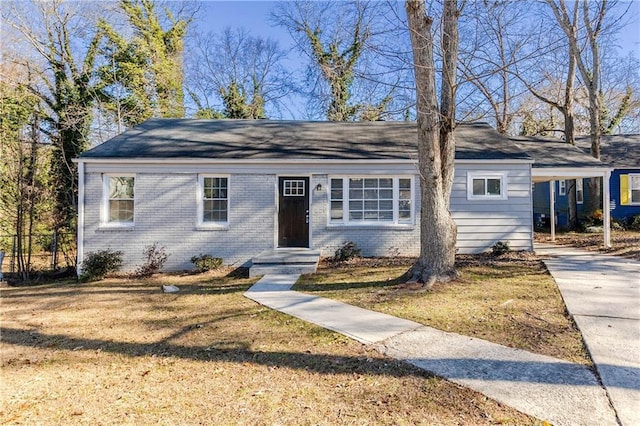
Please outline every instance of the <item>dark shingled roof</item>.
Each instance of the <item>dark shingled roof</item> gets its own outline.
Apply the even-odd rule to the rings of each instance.
[[[601,160],[609,166],[620,169],[633,168],[640,169],[640,135],[603,135],[601,138]],[[576,144],[586,152],[590,152],[590,148],[591,142],[590,137],[581,137],[576,139]]]
[[[315,122],[293,121],[249,120],[151,119],[82,154],[80,159],[181,159],[192,158],[233,160],[238,159],[280,159],[284,160],[313,159],[408,160],[417,158],[417,131],[415,122]],[[459,124],[456,133],[456,159],[531,159],[528,155],[509,140],[485,123]]]
[[[536,168],[548,168],[555,167],[559,168],[574,167],[601,167],[606,166],[602,162],[592,157],[576,146],[572,146],[560,140],[529,137],[512,137],[511,140],[530,155],[535,161],[533,166]]]

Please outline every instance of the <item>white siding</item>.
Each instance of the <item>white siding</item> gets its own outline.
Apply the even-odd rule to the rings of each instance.
[[[457,165],[451,197],[451,210],[458,227],[457,249],[461,253],[478,253],[486,250],[499,241],[506,241],[514,250],[532,250],[532,215],[531,192],[531,170],[529,165],[516,164]],[[479,171],[493,172],[498,171],[507,173],[507,200],[502,200],[467,200],[467,173]]]

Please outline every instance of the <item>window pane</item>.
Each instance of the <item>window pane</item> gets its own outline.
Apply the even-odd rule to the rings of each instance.
[[[631,202],[636,203],[640,203],[640,189],[633,189],[631,192]]]
[[[350,201],[349,204],[349,209],[350,211],[359,210],[363,210],[363,201]]]
[[[367,220],[377,220],[378,218],[378,212],[376,211],[365,211],[364,214],[364,219]]]
[[[353,221],[362,220],[363,218],[363,213],[360,211],[350,211],[349,216],[349,220]]]
[[[630,185],[631,189],[636,190],[640,190],[640,176],[637,176],[633,175],[635,176],[630,176]]]
[[[378,201],[376,200],[372,201],[365,201],[364,204],[364,209],[367,210],[377,210],[378,208]]]
[[[485,195],[485,189],[484,184],[485,186],[485,180],[483,179],[473,179],[473,195]]]
[[[497,196],[501,195],[501,180],[499,179],[487,179],[487,194],[490,195],[497,195]]]
[[[109,221],[118,222],[133,222],[133,212],[134,202],[130,200],[109,200]]]
[[[379,206],[380,210],[388,210],[392,211],[393,209],[393,201],[391,200],[382,200],[379,202]]]
[[[399,188],[402,189],[410,189],[411,187],[411,180],[409,179],[399,179]]]
[[[361,189],[350,189],[349,194],[349,198],[352,199],[363,199],[363,190]]]
[[[343,184],[342,179],[331,179],[331,188],[334,189],[338,189],[342,190]]]
[[[331,209],[330,216],[332,220],[342,220],[343,216],[343,205],[342,201],[332,201],[331,204]]]
[[[354,189],[363,188],[363,180],[361,179],[349,179],[349,187],[350,189]]]
[[[365,188],[377,188],[378,186],[378,179],[365,179]]]
[[[134,198],[134,177],[111,177],[109,181],[110,190],[110,194],[109,198],[114,199],[130,199]]]
[[[392,188],[393,186],[393,179],[389,178],[384,178],[386,179],[380,179],[379,182],[379,187],[382,188]],[[403,180],[402,178],[401,181]]]
[[[393,190],[391,189],[382,189],[379,191],[379,195],[380,199],[386,199],[390,200],[393,199]]]
[[[411,198],[411,191],[409,190],[400,190],[399,198],[402,200],[410,200]]]
[[[389,221],[393,220],[393,212],[391,211],[381,211],[379,215],[380,220]]]
[[[375,189],[368,189],[364,191],[364,198],[368,200],[372,200],[373,199],[377,200],[378,198],[378,191]]]
[[[334,200],[341,200],[343,195],[343,193],[342,188],[340,189],[332,189],[331,192],[331,199]]]

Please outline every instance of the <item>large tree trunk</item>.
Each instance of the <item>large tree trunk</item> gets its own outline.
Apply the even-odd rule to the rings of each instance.
[[[437,106],[433,44],[431,30],[433,19],[427,16],[423,0],[406,0],[406,8],[413,51],[417,99],[418,152],[421,193],[421,248],[420,257],[410,271],[411,275],[410,280],[424,283],[428,287],[437,281],[447,281],[456,276],[455,265],[455,248],[457,229],[449,209],[449,201],[453,177],[453,165],[455,150],[455,141],[453,136],[455,113],[455,90],[458,32],[457,24],[458,12],[455,0],[445,0],[443,15],[443,71],[441,101],[441,108]]]

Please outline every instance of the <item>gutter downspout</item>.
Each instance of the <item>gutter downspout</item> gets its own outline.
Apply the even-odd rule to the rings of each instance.
[[[77,230],[77,262],[76,269],[78,277],[82,273],[81,266],[83,261],[84,239],[84,209],[85,193],[84,195],[85,187],[85,164],[82,160],[78,160],[78,207]]]
[[[549,183],[550,205],[550,224],[551,242],[555,242],[555,180],[551,180]]]
[[[611,248],[611,233],[610,229],[611,221],[610,196],[610,182],[611,170],[607,170],[603,177],[603,189],[602,193],[603,199],[603,217],[604,239],[604,244],[605,248]]]

